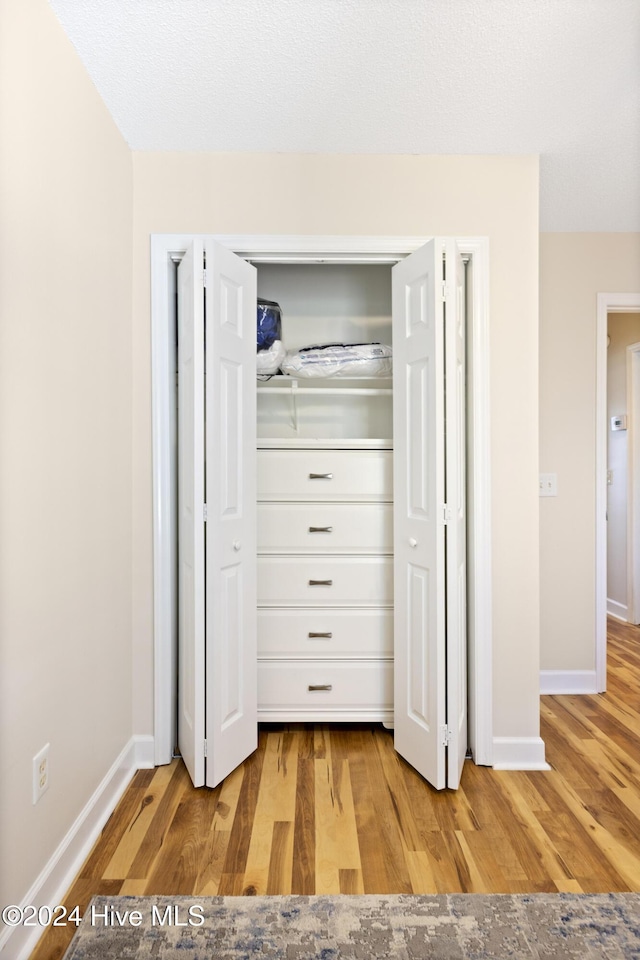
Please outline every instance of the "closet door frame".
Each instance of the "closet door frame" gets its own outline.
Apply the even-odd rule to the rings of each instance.
[[[395,263],[428,242],[431,237],[375,237],[163,234],[151,236],[152,418],[153,479],[154,751],[156,765],[170,762],[175,745],[176,619],[176,544],[175,353],[175,268],[193,239],[213,239],[251,262],[286,262]],[[491,509],[490,466],[489,270],[489,240],[483,237],[454,237],[459,249],[470,265],[467,298],[467,349],[469,392],[466,427],[469,483],[468,494],[469,539],[468,545],[469,741],[475,763],[490,766],[493,760]]]

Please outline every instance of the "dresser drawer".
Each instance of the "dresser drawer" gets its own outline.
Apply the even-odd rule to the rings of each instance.
[[[309,558],[305,557],[258,557],[257,572],[258,606],[300,606],[390,606],[393,601],[393,558],[377,557],[348,558],[344,557]]]
[[[276,554],[391,554],[393,550],[393,505],[384,503],[365,504],[287,503],[260,503],[258,507],[258,552]]]
[[[294,662],[260,661],[258,665],[258,716],[260,720],[293,719],[303,721],[327,719],[343,720],[388,719],[393,712],[393,665],[390,661],[351,663],[325,661],[304,663]]]
[[[393,610],[388,608],[378,610],[364,609],[262,609],[258,611],[257,625],[258,639],[258,657],[265,659],[289,658],[329,659],[368,657],[393,658]]]
[[[392,450],[365,451],[345,450],[257,450],[257,476],[258,499],[268,501],[392,501],[393,471]]]

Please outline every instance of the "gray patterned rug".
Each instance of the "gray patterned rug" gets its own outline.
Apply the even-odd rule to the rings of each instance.
[[[65,956],[65,960],[240,960],[257,956],[263,960],[374,960],[390,958],[405,960],[522,960],[588,960],[640,958],[640,894],[581,895],[565,894],[507,895],[450,894],[444,895],[287,896],[190,898],[178,897],[94,897]]]

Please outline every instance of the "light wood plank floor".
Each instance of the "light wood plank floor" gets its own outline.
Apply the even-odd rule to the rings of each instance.
[[[234,895],[273,894],[457,892],[640,891],[640,628],[609,622],[608,691],[605,695],[542,697],[541,728],[551,772],[502,772],[466,763],[458,792],[435,792],[393,750],[392,735],[379,725],[298,725],[261,727],[258,751],[215,790],[193,789],[181,762],[137,773],[64,901],[70,908],[78,903],[83,910],[93,894]],[[47,931],[31,960],[59,960],[74,930],[70,927]]]

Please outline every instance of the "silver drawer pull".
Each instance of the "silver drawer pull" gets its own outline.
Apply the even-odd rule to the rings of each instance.
[[[309,533],[318,533],[322,532],[327,533],[331,533],[334,527],[330,526],[320,527],[314,526],[310,526],[308,530]]]
[[[308,638],[312,639],[317,638],[323,638],[332,639],[332,632],[308,632]]]
[[[323,473],[325,474],[317,473],[309,473],[309,480],[320,479],[333,479],[333,473]]]
[[[318,585],[325,585],[329,586],[333,584],[332,579],[324,580],[316,580],[310,579],[307,584],[311,586]]]
[[[311,684],[307,686],[310,692],[317,691],[332,691],[332,684]]]

